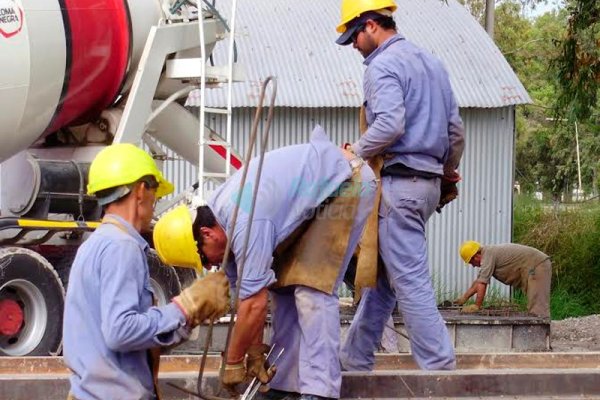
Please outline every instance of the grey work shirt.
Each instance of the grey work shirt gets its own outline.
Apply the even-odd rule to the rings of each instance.
[[[451,173],[457,168],[464,149],[464,128],[450,83],[449,76],[441,61],[426,50],[420,48],[408,41],[400,34],[396,34],[387,40],[367,57],[364,62],[367,67],[364,77],[364,86],[366,118],[369,128],[353,146],[354,151],[359,155],[366,158],[379,154],[387,154],[385,166],[400,163],[413,169],[440,175]]]
[[[337,146],[331,142],[322,128],[317,125],[312,134],[310,143],[284,147],[266,153],[253,218],[250,222],[250,212],[258,165],[258,158],[254,159],[250,162],[246,186],[243,188],[238,217],[232,239],[232,252],[234,260],[225,269],[233,288],[237,277],[238,264],[244,257],[244,242],[246,233],[251,222],[251,232],[240,291],[240,298],[245,299],[276,282],[275,274],[272,268],[273,259],[272,255],[277,245],[290,235],[302,222],[312,217],[319,205],[330,196],[335,196],[342,183],[352,176],[351,167]],[[239,193],[239,185],[242,173],[238,171],[214,192],[208,201],[208,205],[214,213],[218,223],[229,233],[232,224],[233,212]],[[366,189],[375,190],[368,181]]]
[[[63,332],[65,362],[72,372],[70,378],[71,392],[77,400],[107,399],[114,400],[146,400],[155,398],[153,378],[149,363],[147,350],[154,347],[173,345],[188,337],[189,331],[185,318],[178,306],[173,303],[154,308],[147,259],[148,244],[128,222],[116,215],[108,214],[105,218],[114,222],[101,224],[79,248],[71,269],[65,304]]]
[[[501,282],[514,287],[526,290],[527,286],[527,278],[530,270],[549,258],[546,254],[534,248],[518,244],[508,243],[506,244],[482,246],[481,251],[482,257],[481,264],[481,268],[478,275],[477,281],[483,283],[488,284],[492,276]]]

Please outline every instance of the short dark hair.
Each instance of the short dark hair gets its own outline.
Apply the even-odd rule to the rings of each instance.
[[[197,243],[198,248],[201,248],[203,240],[199,230],[203,227],[213,228],[217,223],[215,215],[209,207],[205,205],[197,207],[197,214],[192,226],[194,239]]]
[[[396,30],[397,28],[396,22],[394,21],[393,17],[389,16],[385,16],[381,15],[381,16],[374,19],[373,19],[378,25],[384,29],[391,29]]]

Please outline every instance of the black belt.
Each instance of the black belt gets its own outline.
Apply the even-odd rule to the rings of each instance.
[[[383,168],[381,172],[381,176],[390,176],[413,177],[420,177],[426,179],[430,179],[438,178],[442,177],[438,174],[430,172],[417,170],[409,167],[401,163],[396,163]]]

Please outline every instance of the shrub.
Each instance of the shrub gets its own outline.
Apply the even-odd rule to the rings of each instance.
[[[600,206],[596,204],[581,204],[555,212],[552,207],[532,204],[532,200],[517,200],[514,212],[514,241],[537,248],[551,256],[553,267],[553,277],[551,299],[551,312],[554,319],[600,313],[600,246]]]

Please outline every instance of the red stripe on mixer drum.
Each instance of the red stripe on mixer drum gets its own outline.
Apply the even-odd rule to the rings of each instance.
[[[64,126],[87,122],[97,116],[114,101],[118,95],[126,75],[130,56],[131,38],[128,6],[125,0],[59,0],[63,13],[67,51],[67,60],[65,74],[65,82],[59,105],[46,133],[52,132]]]

